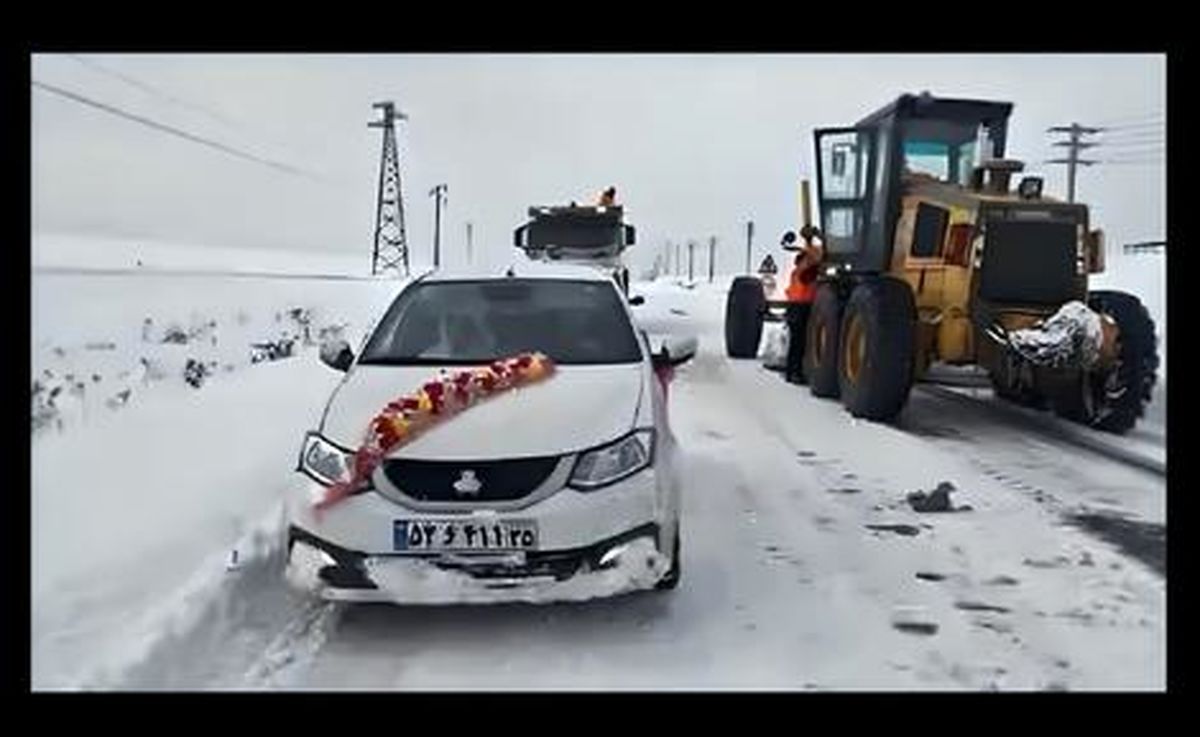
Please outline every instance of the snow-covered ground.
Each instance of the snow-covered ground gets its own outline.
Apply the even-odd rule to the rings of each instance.
[[[34,370],[73,358],[76,372],[90,371],[103,354],[116,368],[152,353],[199,349],[208,333],[175,345],[141,340],[145,316],[157,325],[217,322],[218,349],[228,344],[233,370],[214,373],[196,389],[174,374],[145,384],[119,409],[100,408],[33,436],[33,680],[35,688],[707,688],[1162,689],[1165,684],[1165,583],[1154,536],[1165,534],[1165,479],[975,406],[919,390],[894,426],[852,420],[835,401],[818,400],[755,362],[726,359],[722,339],[723,285],[639,284],[641,322],[651,333],[689,331],[700,335],[700,354],[679,372],[671,391],[671,420],[688,458],[683,516],[683,580],[679,589],[550,607],[525,605],[423,608],[316,604],[290,593],[281,580],[279,487],[294,465],[299,443],[340,375],[318,362],[315,348],[298,343],[294,357],[252,364],[248,344],[296,327],[273,318],[299,306],[310,311],[312,326],[346,324],[352,344],[395,292],[396,282],[203,276],[34,274]],[[972,510],[938,514],[913,511],[905,495],[951,482],[953,503]]]
[[[141,248],[138,255],[164,271],[119,274],[127,254],[108,240],[54,238],[45,259],[63,267],[73,262],[104,273],[71,270],[34,271],[31,277],[33,414],[31,518],[33,677],[41,685],[100,684],[127,680],[126,666],[146,661],[147,648],[162,647],[161,638],[196,615],[198,605],[229,584],[226,564],[239,540],[253,561],[258,538],[277,529],[280,470],[293,468],[304,429],[312,427],[339,375],[315,359],[320,338],[341,335],[355,344],[401,286],[396,280],[251,277],[176,273],[183,268],[230,272],[261,266],[279,274],[354,275],[354,263],[335,255],[276,252],[258,264],[238,258],[241,252],[166,246]],[[184,376],[188,360],[204,367],[200,375]],[[171,683],[169,672],[155,672],[160,682]]]

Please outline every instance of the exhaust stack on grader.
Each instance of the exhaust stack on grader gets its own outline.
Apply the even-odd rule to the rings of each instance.
[[[1024,171],[1022,162],[1004,158],[1010,103],[905,95],[850,127],[815,130],[820,229],[805,228],[824,245],[822,272],[808,322],[803,372],[813,395],[840,399],[853,415],[875,420],[890,420],[904,407],[911,387],[934,362],[981,366],[989,373],[996,395],[1022,404],[1050,408],[1063,417],[1109,431],[1126,433],[1142,415],[1156,380],[1158,361],[1154,324],[1138,297],[1119,291],[1088,291],[1088,277],[1104,270],[1103,232],[1091,228],[1088,207],[1043,196],[1041,179],[1025,176],[1013,187],[1013,176]],[[763,319],[782,302],[755,277],[739,277],[730,288],[726,314],[726,349],[732,357],[755,357]]]

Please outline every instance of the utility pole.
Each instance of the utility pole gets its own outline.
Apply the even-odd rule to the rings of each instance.
[[[752,262],[752,242],[754,230],[754,222],[751,220],[747,222],[747,234],[746,257],[746,265],[745,270],[747,274],[751,274]]]
[[[694,282],[694,271],[693,267],[694,263],[694,254],[695,242],[689,240],[688,245],[688,279],[689,283]]]
[[[676,275],[682,275],[681,244],[677,243],[675,245],[675,259]]]
[[[435,226],[433,256],[433,265],[435,269],[440,267],[440,215],[442,204],[445,199],[445,194],[448,189],[447,184],[439,184],[429,191],[429,195],[435,198]]]
[[[1074,203],[1075,199],[1075,187],[1077,166],[1083,166],[1092,165],[1099,162],[1092,160],[1079,159],[1079,150],[1092,147],[1100,144],[1093,142],[1082,141],[1082,136],[1103,132],[1103,128],[1082,126],[1074,122],[1069,126],[1057,126],[1047,129],[1051,133],[1067,133],[1069,137],[1067,141],[1057,141],[1052,145],[1067,147],[1069,152],[1066,158],[1049,160],[1045,163],[1060,164],[1066,164],[1068,168],[1068,202]]]
[[[708,282],[712,283],[714,279],[715,261],[715,249],[717,240],[715,236],[710,236],[709,245],[709,259]]]
[[[473,223],[469,221],[466,224],[467,250],[467,262],[469,266],[472,262],[472,256],[473,258],[472,247]]]
[[[372,276],[387,272],[398,273],[402,267],[405,276],[409,276],[409,262],[398,157],[398,151],[395,135],[395,120],[408,120],[407,115],[395,111],[394,102],[374,102],[373,107],[382,111],[382,120],[368,122],[368,127],[383,128],[383,136],[377,195],[376,216],[372,262]]]

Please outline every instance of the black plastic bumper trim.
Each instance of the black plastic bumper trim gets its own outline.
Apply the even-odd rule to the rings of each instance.
[[[466,572],[477,578],[499,577],[516,578],[551,574],[558,580],[565,580],[575,575],[585,561],[593,571],[598,568],[600,558],[612,548],[643,536],[652,537],[658,546],[659,528],[658,523],[648,523],[588,546],[552,551],[530,551],[526,553],[526,565],[519,568],[500,566],[466,568]],[[362,552],[350,550],[324,540],[292,524],[288,532],[288,555],[295,541],[301,541],[325,552],[336,560],[338,565],[322,567],[317,575],[331,586],[349,589],[378,589],[366,575],[363,562],[368,555]],[[443,553],[411,554],[373,554],[368,557],[394,557],[427,560],[444,569],[463,569],[461,565],[437,562]]]

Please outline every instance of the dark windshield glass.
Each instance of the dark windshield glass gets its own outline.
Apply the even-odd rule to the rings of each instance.
[[[586,281],[509,279],[502,281],[425,282],[407,288],[395,301],[365,348],[360,364],[431,364],[482,363],[528,351],[540,351],[562,364],[632,363],[642,359],[635,335],[616,290],[610,283]]]
[[[612,223],[603,221],[562,219],[533,222],[529,228],[529,245],[534,248],[550,248],[554,247],[579,248],[614,246],[620,243],[620,228]]]

